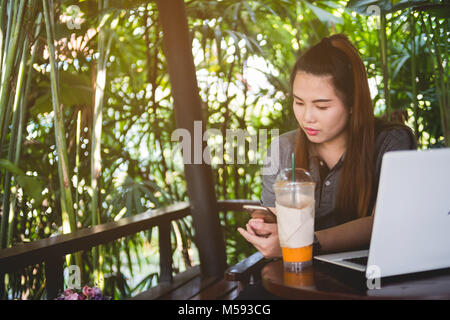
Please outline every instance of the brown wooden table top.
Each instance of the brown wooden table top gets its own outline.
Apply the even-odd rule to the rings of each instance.
[[[262,283],[266,290],[278,296],[288,299],[445,299],[450,300],[450,269],[444,269],[394,277],[386,279],[381,279],[379,289],[368,289],[365,278],[355,276],[355,273],[350,273],[335,268],[331,269],[320,264],[316,263],[312,266],[297,274],[284,272],[282,259],[268,263],[262,270]],[[372,279],[371,284],[376,284]]]

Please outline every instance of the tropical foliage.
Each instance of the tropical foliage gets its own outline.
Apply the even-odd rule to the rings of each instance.
[[[181,156],[170,136],[176,128],[156,2],[117,0],[81,1],[55,0],[0,0],[0,58],[1,76],[0,101],[1,249],[122,218],[176,202],[188,200]],[[449,7],[445,1],[387,1],[225,0],[219,1],[191,0],[185,1],[200,94],[204,104],[203,113],[209,129],[216,129],[217,135],[209,138],[209,146],[224,144],[227,149],[235,144],[226,137],[226,129],[243,129],[249,133],[248,143],[260,129],[280,129],[280,134],[297,126],[290,107],[289,72],[297,55],[324,36],[339,32],[346,33],[360,51],[369,75],[376,115],[404,121],[416,132],[420,148],[450,146],[449,69],[448,65]],[[115,298],[128,297],[156,284],[158,279],[157,235],[151,230],[91,250],[77,253],[66,259],[66,263],[81,266],[85,283],[93,281],[102,285],[105,292]],[[260,169],[264,153],[263,147],[256,155],[243,149],[244,164],[231,164],[229,152],[211,159],[217,197],[221,199],[259,199],[261,188]],[[38,299],[44,297],[45,278],[42,264],[3,276],[1,284],[8,298]],[[174,251],[174,271],[178,272],[198,262],[190,217],[172,222],[172,243]],[[225,212],[220,215],[226,241],[228,262],[234,263],[254,251],[235,230],[248,219],[243,215]]]

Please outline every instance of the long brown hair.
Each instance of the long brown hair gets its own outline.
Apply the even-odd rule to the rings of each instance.
[[[331,75],[336,92],[346,107],[352,110],[347,126],[348,134],[347,148],[338,184],[338,190],[336,206],[338,220],[342,223],[360,217],[370,214],[369,210],[373,188],[374,156],[374,111],[370,94],[366,70],[357,50],[344,34],[336,34],[324,39],[311,48],[298,59],[291,73],[291,87],[298,72],[302,71],[317,75]],[[309,168],[309,151],[310,143],[303,130],[299,130],[299,135],[296,148],[296,167]]]

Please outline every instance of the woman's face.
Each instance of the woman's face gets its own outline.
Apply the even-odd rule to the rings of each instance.
[[[346,127],[349,117],[349,111],[337,94],[334,88],[333,81],[331,76],[319,76],[304,72],[298,72],[293,83],[293,109],[297,120],[301,128],[311,142],[319,144],[330,145],[335,143],[346,144]]]

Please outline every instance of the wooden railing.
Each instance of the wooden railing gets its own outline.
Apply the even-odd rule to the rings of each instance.
[[[60,235],[0,250],[0,274],[13,272],[30,265],[45,263],[45,270],[47,297],[54,297],[64,287],[63,268],[65,255],[88,249],[103,244],[150,229],[156,226],[159,228],[160,282],[172,282],[172,252],[170,238],[171,221],[183,218],[191,214],[189,203],[182,202],[142,213],[134,216],[76,231],[69,234]],[[241,211],[244,204],[260,204],[256,200],[225,200],[218,202],[219,211]]]

